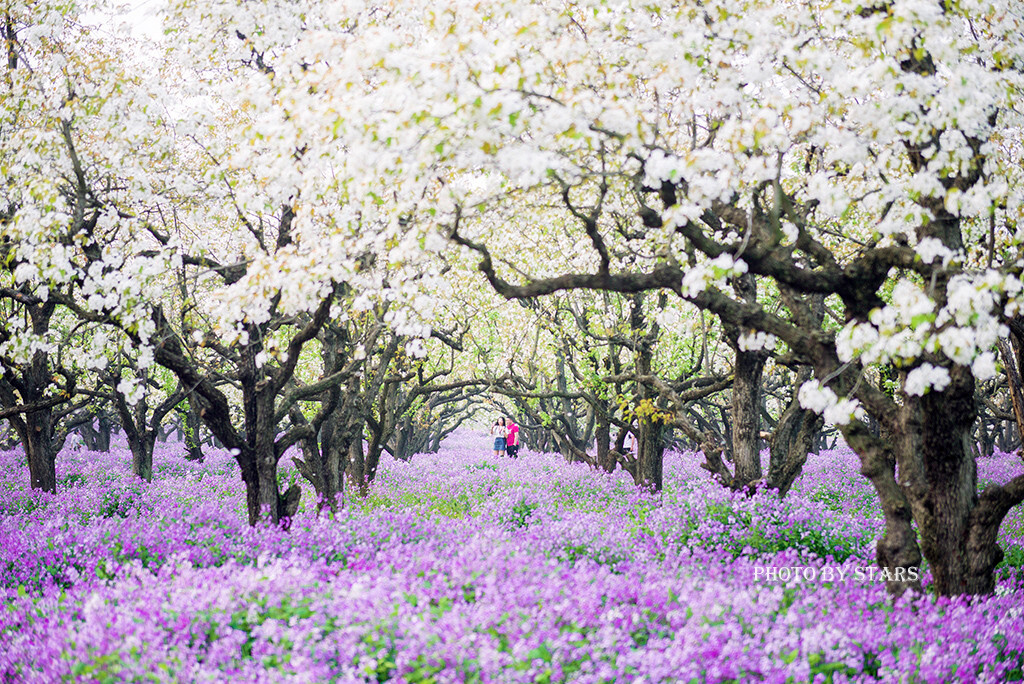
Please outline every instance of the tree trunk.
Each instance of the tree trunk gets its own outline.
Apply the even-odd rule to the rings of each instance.
[[[561,434],[555,430],[549,430],[549,434],[555,442],[559,453],[565,458],[568,463],[583,463],[592,464],[588,454],[583,450],[577,447],[569,437]]]
[[[537,449],[542,452],[547,453],[551,452],[551,439],[549,434],[545,431],[541,431],[538,438],[534,438],[537,444]]]
[[[769,487],[778,491],[780,498],[785,497],[795,481],[800,475],[810,452],[815,449],[823,422],[821,416],[813,412],[800,408],[794,398],[794,403],[789,406],[772,437],[770,444],[770,459],[767,483]]]
[[[126,427],[127,440],[132,456],[132,471],[135,475],[148,482],[152,480],[153,466],[153,453],[155,445],[155,434],[140,434],[135,430]]]
[[[409,462],[415,454],[433,450],[431,441],[433,436],[430,426],[422,424],[417,416],[411,414],[403,417],[396,427],[392,437],[389,452],[398,460]],[[440,430],[443,426],[438,425],[438,442],[440,439]]]
[[[132,472],[138,477],[148,482],[152,480],[154,436],[148,433],[145,421],[147,409],[147,405],[144,399],[133,407],[129,406],[124,398],[118,394],[114,400],[114,404],[121,420],[132,457]]]
[[[732,437],[735,481],[739,487],[749,487],[762,478],[759,429],[760,413],[760,388],[765,359],[764,353],[760,351],[746,351],[736,350],[734,382],[732,389],[732,408],[731,412],[733,424]]]
[[[22,418],[10,421],[18,432],[25,450],[29,468],[31,488],[51,493],[56,493],[55,452],[53,444],[52,412],[48,409],[27,414]]]
[[[256,466],[256,460],[251,454],[244,452],[235,458],[239,465],[246,492],[246,505],[249,525],[254,526],[258,523],[260,516],[259,479]]]
[[[365,457],[365,479],[367,487],[375,480],[383,448],[383,443],[386,428],[375,431],[371,431],[371,436],[368,442]],[[383,427],[383,421],[387,420],[386,416],[382,416],[382,421],[379,427]],[[360,440],[360,448],[361,444],[362,440]]]
[[[246,499],[249,524],[254,526],[262,519],[277,525],[285,517],[290,517],[287,513],[285,503],[290,502],[289,495],[295,497],[294,487],[287,492],[285,497],[281,496],[278,483],[278,462],[273,449],[273,440],[268,451],[263,444],[259,444],[256,449],[247,447],[236,459],[242,472],[242,479],[246,489]],[[296,508],[298,502],[296,497],[295,502]]]
[[[84,447],[91,451],[100,451],[97,447],[98,437],[98,433],[96,430],[92,421],[87,421],[77,428],[77,432],[81,436]]]
[[[453,430],[445,430],[442,425],[438,425],[433,432],[428,446],[426,450],[429,453],[437,453],[440,449],[441,441]]]
[[[328,498],[331,509],[335,511],[343,498],[348,457],[349,444],[353,437],[341,431],[342,426],[329,418],[325,421],[323,430],[322,451],[325,470],[325,487],[324,496]],[[361,431],[353,439],[361,444]]]
[[[580,433],[573,404],[566,396],[561,396],[556,401],[556,406],[560,405],[560,414],[563,421],[565,422],[566,430],[572,440],[576,442]],[[557,349],[555,354],[556,358],[555,381],[556,390],[563,395],[567,394],[568,387],[566,373],[564,354],[561,349]]]
[[[800,406],[797,394],[800,386],[810,379],[811,373],[809,368],[803,366],[797,374],[793,387],[793,394],[772,435],[769,446],[770,453],[769,470],[767,482],[769,487],[778,491],[780,498],[785,497],[806,462],[808,453],[814,449],[818,442],[823,420],[821,416]]]
[[[663,465],[664,443],[662,437],[664,429],[663,425],[651,419],[644,419],[639,422],[638,454],[637,461],[636,484],[652,492],[661,492],[663,484]]]
[[[842,426],[844,439],[861,458],[861,474],[870,481],[878,496],[885,520],[885,526],[882,538],[876,543],[876,561],[879,567],[903,572],[904,581],[887,581],[887,588],[893,595],[900,595],[908,589],[920,589],[920,582],[907,579],[909,569],[918,569],[921,563],[921,553],[913,523],[912,507],[905,489],[895,479],[896,459],[889,445],[873,435],[867,425],[857,420]]]
[[[347,475],[350,488],[360,496],[364,497],[368,495],[369,487],[368,474],[366,468],[366,461],[363,449],[362,439],[351,441],[348,447],[348,456],[345,470]]]
[[[719,407],[719,421],[722,426],[723,444],[724,442],[723,456],[725,460],[731,463],[734,459],[732,452],[734,440],[732,423],[730,411],[723,407]]]
[[[614,471],[616,464],[616,460],[611,452],[610,426],[607,414],[603,409],[598,411],[596,419],[596,448],[597,452],[596,457],[598,467],[609,473]]]
[[[1015,335],[1011,333],[1011,338],[1014,344],[1011,348],[1011,341],[1006,339],[997,340],[997,347],[1001,357],[1005,371],[1010,398],[1017,429],[1020,434],[1024,434],[1024,382],[1021,377],[1022,369],[1018,366],[1020,345]],[[1013,347],[1017,347],[1016,351]]]
[[[337,402],[342,394],[342,389],[334,389],[333,408],[325,417],[319,431],[319,446],[314,438],[303,442],[304,459],[293,459],[300,474],[312,484],[318,496],[318,510],[336,512],[341,505],[344,492],[346,472],[349,467],[350,444],[354,441],[360,445],[359,454],[362,455],[362,424],[355,418],[354,410],[359,406],[349,401],[358,389],[358,384],[354,379],[347,388],[345,403],[338,406]],[[325,364],[331,360],[325,351]]]
[[[258,517],[266,517],[270,522],[275,524],[280,521],[279,504],[280,494],[277,476],[277,461],[272,452],[268,453],[260,453],[257,457],[256,467],[258,479],[258,490],[255,498],[259,506]]]
[[[645,384],[640,384],[638,394],[641,403],[649,403],[648,409],[652,413],[639,417],[636,435],[638,444],[635,483],[640,487],[653,492],[660,492],[663,484],[664,423],[658,421],[659,416],[655,408],[658,397],[657,393]],[[641,337],[636,356],[636,372],[643,377],[652,373],[653,344],[655,328],[650,334]],[[634,296],[631,314],[631,329],[638,331],[643,328],[643,318],[642,299]]]
[[[102,413],[93,421],[89,421],[81,425],[77,428],[78,432],[82,438],[85,446],[88,450],[102,452],[108,452],[110,448],[111,436],[111,420]]]
[[[110,450],[113,424],[110,418],[102,414],[98,417],[97,424],[97,437],[95,451],[107,452]]]
[[[406,461],[410,459],[412,455],[410,447],[415,448],[412,444],[413,421],[411,416],[407,415],[402,420],[395,432],[393,452],[396,459]]]
[[[281,517],[279,509],[281,500],[277,476],[278,462],[275,446],[277,424],[274,420],[274,397],[262,386],[249,387],[249,377],[255,378],[259,377],[255,370],[255,364],[246,358],[247,377],[243,378],[243,403],[246,413],[246,423],[247,441],[253,447],[250,453],[255,461],[256,486],[257,490],[253,498],[259,507],[256,513],[258,518],[264,517],[274,524],[278,523]],[[251,350],[247,350],[247,355],[252,355]]]
[[[969,369],[954,367],[951,371],[951,384],[942,392],[929,392],[921,398],[917,407],[907,407],[899,464],[901,477],[911,494],[910,499],[920,538],[920,550],[931,566],[936,593],[949,596],[973,592],[971,587],[991,581],[991,569],[979,576],[972,573],[968,545],[972,514],[978,503],[976,464],[968,442],[975,417],[974,382]],[[994,555],[994,549],[984,548],[974,551]]]
[[[187,410],[184,415],[185,420],[184,425],[184,441],[186,448],[186,459],[192,461],[201,462],[204,460],[204,456],[201,445],[202,441],[201,436],[202,423],[199,412],[194,403],[194,399],[190,399]]]
[[[252,344],[243,348],[239,375],[245,431],[244,446],[235,457],[243,472],[243,480],[247,489],[247,502],[250,525],[262,519],[276,525],[281,521],[281,499],[277,477],[278,457],[275,441],[278,425],[275,415],[275,397],[271,384],[254,360],[260,349],[259,345]]]
[[[321,431],[322,435],[320,445],[313,439],[303,441],[302,448],[305,459],[295,459],[294,461],[301,475],[313,486],[318,498],[317,511],[337,511],[341,503],[339,495],[343,493],[344,482],[343,478],[344,456],[346,450],[338,448],[336,440],[331,439],[327,425]]]

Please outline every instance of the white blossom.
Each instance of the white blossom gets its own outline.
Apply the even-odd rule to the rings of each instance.
[[[972,372],[976,379],[984,381],[992,378],[996,376],[997,372],[995,361],[995,355],[989,350],[978,355],[974,360],[972,364]]]
[[[818,380],[812,380],[803,384],[798,391],[798,399],[801,407],[819,413],[823,413],[828,408],[835,405],[838,401],[838,398],[834,391],[827,387],[822,385]]]
[[[146,393],[145,384],[137,378],[131,377],[123,377],[117,385],[116,390],[125,397],[127,403],[133,406],[137,404],[145,397]]]
[[[921,240],[915,248],[924,263],[931,264],[937,258],[941,258],[943,266],[947,266],[954,253],[944,245],[941,241],[936,238],[929,237]]]
[[[852,419],[864,417],[863,411],[859,400],[850,398],[839,398],[831,388],[822,385],[818,380],[814,379],[803,384],[798,391],[798,401],[803,408],[822,414],[824,421],[830,425],[847,425]]]
[[[705,290],[708,286],[725,287],[730,278],[742,275],[747,272],[749,266],[741,259],[734,259],[731,254],[724,253],[710,261],[689,269],[684,275],[682,286],[684,296],[691,298],[695,297]]]
[[[948,370],[929,363],[925,363],[907,373],[904,390],[908,395],[921,396],[930,391],[940,392],[948,386],[951,380]]]
[[[773,335],[759,331],[751,331],[740,334],[738,338],[738,345],[740,350],[745,351],[754,351],[762,349],[774,350],[776,346],[777,338]]]

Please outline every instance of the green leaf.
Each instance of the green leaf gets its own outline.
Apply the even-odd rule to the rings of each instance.
[[[930,312],[916,315],[911,319],[911,328],[916,330],[917,328],[926,323],[932,324],[936,318],[935,313]]]

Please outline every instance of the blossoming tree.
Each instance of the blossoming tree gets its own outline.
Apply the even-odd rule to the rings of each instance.
[[[815,0],[797,4],[728,0],[664,7],[640,3],[428,0],[284,4],[179,0],[170,3],[158,72],[84,29],[62,4],[7,15],[2,156],[10,301],[33,307],[54,300],[84,320],[116,325],[129,335],[142,367],[155,362],[170,368],[198,403],[212,432],[242,456],[252,521],[262,505],[277,511],[276,463],[284,449],[318,433],[291,410],[305,400],[329,406],[343,376],[327,371],[307,384],[296,374],[299,355],[340,315],[375,311],[411,358],[424,353],[446,245],[461,245],[499,295],[520,300],[580,289],[677,297],[717,317],[733,352],[733,467],[717,473],[740,487],[762,476],[756,450],[762,373],[769,357],[803,370],[792,417],[810,409],[841,430],[879,497],[887,528],[876,552],[895,592],[914,585],[907,570],[928,559],[940,594],[990,593],[1001,551],[995,539],[1005,513],[1024,500],[1024,476],[980,490],[969,438],[975,417],[975,383],[997,375],[995,345],[1022,312],[1020,118],[1017,103],[1024,88],[1024,13],[1018,0],[943,2]],[[163,296],[178,268],[194,279],[195,318],[168,316]],[[240,386],[245,420],[236,425],[222,384]],[[5,345],[45,353],[38,335],[19,334]],[[788,430],[790,443],[801,443],[801,427]],[[232,371],[217,379],[216,358]],[[291,416],[287,435],[275,432]]]
[[[839,426],[879,496],[887,525],[877,556],[898,592],[910,585],[906,570],[928,559],[940,594],[989,593],[1001,552],[994,539],[1006,511],[1024,500],[1024,476],[979,491],[973,454],[966,441],[974,420],[974,381],[997,373],[993,347],[1021,303],[1019,219],[1023,200],[1019,165],[1022,26],[1017,2],[917,3],[894,1],[869,4],[828,1],[800,4],[718,2],[669,8],[586,2],[546,6],[541,18],[532,2],[472,7],[455,2],[428,11],[423,38],[392,42],[376,88],[404,79],[424,110],[421,140],[448,169],[442,195],[450,238],[481,256],[479,266],[499,293],[512,298],[536,297],[573,287],[619,291],[670,290],[740,330],[748,352],[770,341],[814,369],[815,379],[800,388],[800,402]],[[490,247],[500,235],[552,229],[549,215],[556,205],[575,232],[573,259],[527,272]],[[784,306],[770,309],[742,289],[752,279],[776,290]],[[840,330],[824,327],[813,309],[822,296],[841,313]],[[897,386],[890,396],[876,383],[880,364],[894,367]],[[868,429],[868,415],[884,427],[880,436]]]

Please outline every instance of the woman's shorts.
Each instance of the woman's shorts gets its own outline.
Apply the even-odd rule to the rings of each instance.
[[[500,437],[495,439],[494,444],[494,451],[506,451],[506,438]]]

